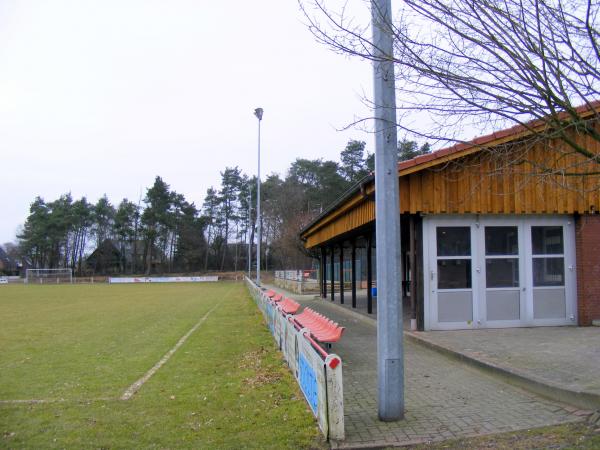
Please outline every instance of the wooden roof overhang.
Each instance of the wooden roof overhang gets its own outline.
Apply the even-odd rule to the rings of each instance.
[[[482,213],[491,214],[566,214],[600,212],[600,176],[560,177],[562,167],[576,168],[581,171],[593,169],[598,173],[597,166],[576,154],[565,152],[558,156],[549,150],[545,142],[526,142],[535,129],[544,126],[533,122],[526,126],[517,126],[399,163],[400,213],[449,214]],[[348,234],[375,220],[374,177],[370,176],[362,180],[323,213],[305,227],[299,234],[308,249]],[[600,143],[586,135],[574,133],[572,138],[579,144],[600,157]],[[600,106],[600,101],[578,111],[583,116],[597,114],[595,108]],[[551,165],[553,170],[546,176],[533,172],[536,166]],[[527,159],[520,161],[526,151]]]

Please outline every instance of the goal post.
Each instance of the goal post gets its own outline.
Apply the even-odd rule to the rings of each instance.
[[[27,269],[26,272],[25,283],[30,284],[48,284],[73,283],[73,272],[71,268],[63,268],[61,269]]]

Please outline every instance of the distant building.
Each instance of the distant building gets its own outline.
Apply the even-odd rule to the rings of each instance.
[[[11,270],[12,266],[11,260],[6,253],[2,247],[0,247],[0,273],[5,273]]]
[[[113,274],[120,273],[124,262],[124,258],[120,251],[112,240],[106,238],[86,259],[86,266],[93,274]]]

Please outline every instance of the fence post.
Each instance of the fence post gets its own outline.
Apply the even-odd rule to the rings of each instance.
[[[334,354],[329,354],[325,360],[325,364],[327,391],[328,424],[329,438],[335,440],[343,440],[345,436],[344,423],[344,408],[343,395],[342,372],[342,363],[341,358]]]

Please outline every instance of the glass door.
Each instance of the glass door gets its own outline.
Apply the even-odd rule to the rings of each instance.
[[[437,323],[452,329],[452,324],[464,329],[465,324],[471,325],[473,318],[472,254],[471,237],[471,226],[437,226],[434,231],[436,239],[434,265],[431,272],[431,280],[432,292],[437,301],[435,310]]]
[[[489,326],[516,326],[524,317],[524,311],[521,292],[523,279],[521,272],[520,255],[520,234],[518,225],[500,226],[484,226],[483,264],[483,296],[482,320]]]
[[[560,225],[548,225],[544,226],[531,226],[531,256],[533,320],[538,321],[562,319],[567,319],[567,298],[565,284],[565,260],[564,227]]]

